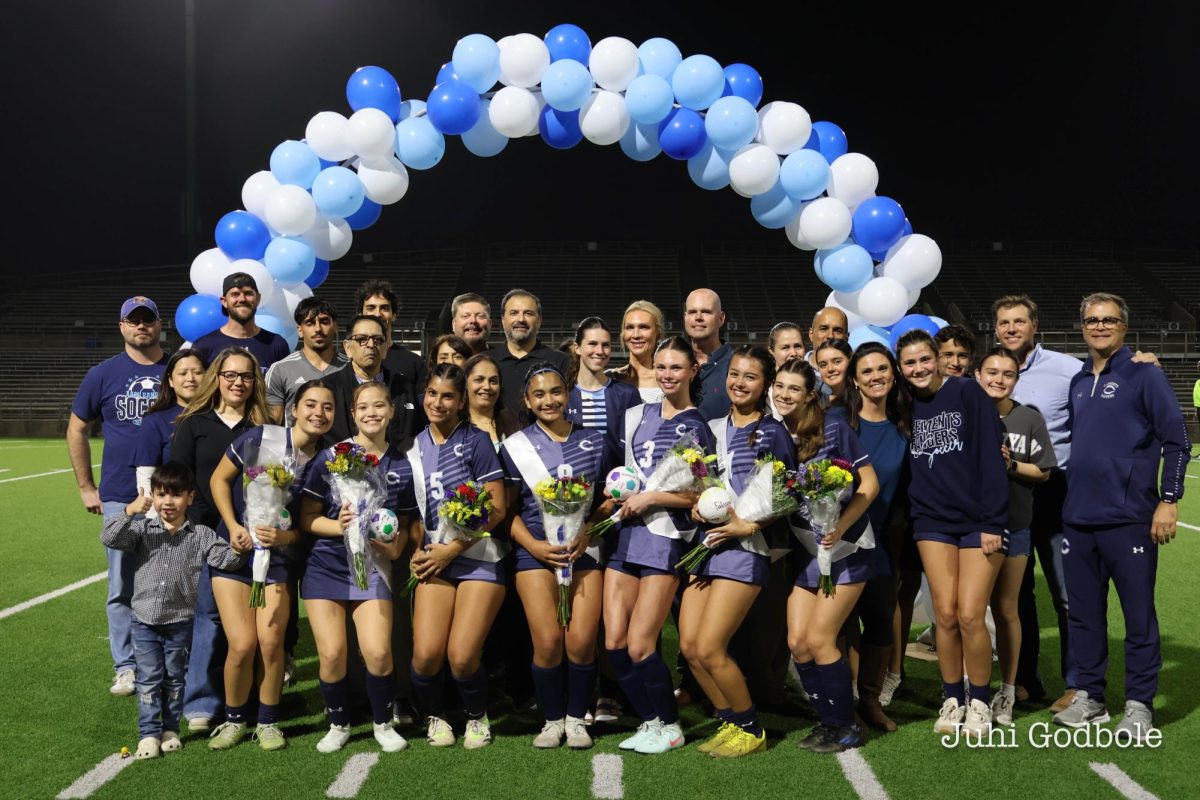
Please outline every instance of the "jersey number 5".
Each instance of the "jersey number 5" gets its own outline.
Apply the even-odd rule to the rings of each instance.
[[[445,498],[445,490],[441,480],[443,473],[440,471],[435,471],[429,475],[430,493],[433,498],[440,501]]]

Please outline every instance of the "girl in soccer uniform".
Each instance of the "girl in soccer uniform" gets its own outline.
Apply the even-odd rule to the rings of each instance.
[[[765,750],[766,739],[741,669],[728,653],[729,643],[768,580],[770,555],[762,530],[770,521],[748,522],[731,510],[730,520],[718,526],[704,525],[705,542],[715,549],[687,580],[679,614],[680,647],[695,677],[713,705],[722,724],[715,735],[697,749],[716,757],[740,757]],[[766,412],[766,390],[775,380],[774,358],[761,347],[743,346],[734,351],[729,364],[726,387],[732,406],[728,416],[709,422],[715,440],[719,471],[728,489],[736,495],[744,492],[746,479],[760,457],[769,453],[787,469],[795,469],[795,449],[785,427]]]
[[[507,512],[502,469],[491,438],[467,421],[465,371],[451,364],[440,364],[432,370],[422,399],[429,423],[408,452],[423,526],[413,526],[412,574],[419,579],[414,602],[414,651],[410,676],[418,708],[428,717],[427,740],[434,747],[453,746],[456,738],[443,713],[444,662],[448,659],[467,717],[464,746],[471,750],[491,744],[490,724],[486,712],[488,675],[481,663],[482,645],[503,602],[507,575],[502,559],[510,552],[509,544],[495,536]],[[482,529],[494,535],[469,542],[443,534],[439,511],[441,502],[470,480],[490,493],[494,508]]]
[[[205,367],[198,351],[184,348],[175,352],[166,364],[162,386],[157,398],[144,414],[135,446],[134,461],[137,468],[138,486],[146,496],[150,496],[149,479],[155,467],[170,461],[171,441],[176,420],[199,390],[205,374]]]
[[[937,654],[946,697],[934,728],[937,733],[954,733],[959,724],[968,737],[986,737],[991,725],[989,694],[992,648],[984,617],[994,584],[1004,560],[1003,538],[1008,516],[1008,483],[1001,447],[1006,437],[994,403],[974,380],[940,375],[935,342],[924,330],[906,332],[897,343],[899,366],[913,394],[913,420],[909,454],[912,477],[908,494],[916,540],[930,588],[935,613]],[[969,702],[963,686],[964,659],[969,683]]]
[[[629,384],[611,378],[604,373],[611,357],[612,337],[603,320],[593,316],[583,320],[577,328],[570,353],[571,357],[566,382],[571,389],[565,417],[575,425],[598,431],[604,435],[609,447],[610,461],[619,462],[623,457],[616,452],[615,435],[626,410],[643,402],[637,389]]]
[[[328,464],[337,457],[336,447],[321,451],[314,459],[305,481],[300,514],[300,529],[315,537],[300,587],[318,651],[320,687],[330,725],[328,733],[316,744],[318,752],[331,753],[344,747],[351,735],[349,689],[347,675],[347,612],[352,616],[366,672],[366,690],[372,710],[374,737],[386,753],[402,750],[408,744],[393,728],[394,668],[391,645],[393,611],[391,561],[402,554],[407,540],[400,534],[387,543],[371,538],[366,589],[357,588],[350,571],[344,533],[356,516],[352,504],[336,502]],[[357,387],[352,396],[352,414],[359,433],[346,441],[363,447],[379,460],[377,469],[384,474],[388,494],[381,507],[393,510],[399,519],[402,532],[408,526],[416,507],[411,468],[404,454],[385,438],[394,413],[394,404],[385,385],[370,381]],[[359,520],[359,525],[369,525],[369,520]]]
[[[879,484],[868,454],[844,417],[826,414],[822,408],[815,373],[805,360],[787,361],[776,375],[776,396],[785,424],[797,443],[797,461],[803,470],[808,463],[825,459],[848,461],[854,474],[853,494],[842,502],[841,517],[833,529],[818,543],[807,519],[796,513],[789,521],[801,545],[799,552],[800,571],[788,602],[788,640],[801,681],[819,715],[820,723],[798,746],[819,753],[837,753],[863,744],[863,737],[855,719],[851,671],[836,642],[839,634],[862,593],[864,584],[873,574],[874,531],[865,512],[879,492]],[[836,591],[828,596],[819,587],[821,576],[817,555],[820,546],[833,551],[831,574]]]
[[[621,749],[658,754],[684,745],[669,669],[657,652],[657,641],[680,582],[676,567],[695,531],[689,512],[697,497],[693,492],[670,493],[642,491],[621,502],[621,525],[607,535],[618,538],[605,569],[604,604],[605,648],[619,683],[642,722],[636,734],[620,743]],[[713,452],[713,438],[707,423],[694,406],[700,395],[699,366],[690,343],[679,336],[661,341],[654,355],[654,370],[664,400],[633,407],[626,412],[620,440],[625,453],[625,465],[636,469],[644,485],[669,449],[682,437],[690,434],[705,452]]]
[[[786,321],[775,324],[769,333],[768,340],[768,349],[774,359],[776,370],[786,361],[792,358],[803,358],[805,353],[805,347],[802,330],[797,323]],[[768,386],[767,399],[769,411],[774,418],[780,419],[780,415],[776,411],[773,400],[773,380]]]
[[[638,390],[643,402],[650,403],[662,401],[662,391],[656,380],[654,365],[654,355],[665,330],[665,321],[662,311],[653,303],[647,300],[637,300],[630,304],[623,315],[621,330],[622,342],[630,359],[624,367],[609,370],[608,374],[623,383],[629,384]]]
[[[485,352],[473,356],[466,361],[462,368],[465,375],[468,423],[486,433],[492,441],[494,449],[498,453],[502,440],[520,428],[516,413],[504,408],[500,372],[497,363]]]
[[[993,724],[1012,725],[1012,714],[1015,701],[1015,685],[1022,633],[1018,611],[1018,597],[1030,551],[1034,484],[1047,481],[1057,462],[1044,418],[1036,409],[1016,402],[1011,397],[1020,373],[1020,365],[1009,350],[997,347],[986,355],[975,372],[975,378],[996,404],[1007,438],[1002,450],[1008,472],[1009,495],[1006,556],[992,592],[991,605],[996,626],[996,646],[1001,676],[1001,690],[994,695],[991,704]]]
[[[224,668],[226,709],[231,717],[245,719],[252,684],[258,683],[257,727],[254,736],[264,750],[279,750],[287,744],[277,725],[285,664],[284,639],[291,612],[291,576],[295,567],[293,546],[300,540],[300,530],[280,529],[273,524],[256,528],[260,543],[271,552],[262,609],[250,608],[250,590],[253,580],[252,559],[237,571],[212,570],[212,585],[228,645]],[[297,518],[305,472],[332,422],[334,399],[331,387],[319,378],[300,387],[291,410],[295,421],[291,428],[267,424],[250,430],[229,445],[211,480],[214,499],[222,520],[216,534],[244,549],[254,548],[254,541],[243,524],[245,509],[243,478],[248,458],[252,467],[257,456],[291,466],[294,476],[287,512]],[[242,738],[246,725],[227,723],[219,727],[210,744],[211,749],[227,749]]]
[[[535,694],[546,723],[532,744],[539,748],[557,748],[565,739],[571,749],[586,749],[593,745],[584,722],[596,673],[595,657],[603,588],[599,545],[583,532],[567,548],[547,541],[542,512],[534,491],[537,484],[550,478],[583,478],[594,486],[604,479],[608,463],[606,441],[602,432],[571,423],[564,414],[569,399],[566,378],[549,364],[531,367],[524,391],[524,401],[536,422],[505,440],[501,453],[510,489],[510,504],[519,511],[512,519],[511,533],[515,546],[516,587],[524,608],[533,642],[532,676]],[[555,571],[572,564],[570,626],[561,628],[556,614],[559,592]],[[591,515],[594,522],[612,513],[612,501],[602,503],[598,491],[592,501],[601,507]]]
[[[848,367],[854,352],[847,342],[839,339],[827,339],[814,351],[814,363],[821,379],[828,390],[826,401],[826,408],[836,414],[844,414],[843,400],[847,386],[852,382]]]

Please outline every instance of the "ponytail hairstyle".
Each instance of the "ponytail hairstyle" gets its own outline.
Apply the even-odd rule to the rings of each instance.
[[[609,334],[611,342],[612,333],[603,319],[597,316],[589,316],[580,322],[575,332],[573,340],[574,346],[568,350],[569,356],[568,368],[564,381],[568,391],[576,385],[580,366],[580,358],[578,350],[582,344],[586,331],[596,329],[602,329]],[[529,375],[526,379],[526,386],[528,385]]]
[[[763,390],[756,404],[756,409],[760,414],[748,438],[748,443],[752,448],[758,440],[759,427],[768,415],[768,397],[770,389],[774,382],[776,374],[775,362],[770,352],[759,345],[746,344],[738,347],[733,351],[731,358],[746,357],[758,362],[762,371],[763,381]]]
[[[463,401],[459,414],[460,421],[469,418],[469,412],[467,400],[466,373],[465,369],[452,363],[447,362],[433,366],[426,381],[426,388],[438,379],[450,381],[455,390]],[[477,359],[473,358],[468,362],[468,366]]]
[[[825,412],[821,404],[819,394],[815,390],[817,383],[817,374],[804,358],[792,358],[778,368],[777,376],[787,373],[799,375],[802,379],[806,389],[813,397],[802,406],[795,435],[798,462],[803,463],[813,459],[824,444],[824,430]]]
[[[527,395],[531,381],[537,376],[542,374],[551,373],[558,376],[569,395],[570,385],[563,373],[555,366],[548,362],[537,362],[527,370],[522,386],[522,397]],[[526,426],[533,424],[537,420],[531,408],[523,407],[519,414],[519,422]]]
[[[692,345],[689,340],[679,336],[671,336],[660,341],[654,351],[655,355],[664,350],[676,351],[686,355],[690,364],[697,367],[699,363]],[[689,384],[689,398],[693,405],[698,404],[702,398],[702,384],[698,369],[696,374]]]
[[[886,398],[885,411],[888,420],[893,423],[905,438],[911,438],[911,401],[900,373],[896,357],[888,347],[878,342],[866,342],[855,350],[848,369],[848,383],[843,402],[846,409],[848,422],[855,431],[859,431],[862,402],[862,397],[855,381],[859,361],[866,356],[874,354],[882,355],[888,360],[893,376],[893,385]]]
[[[375,389],[382,391],[389,405],[394,408],[395,403],[387,386],[377,381],[367,381],[358,385],[352,393],[350,409],[352,415],[355,408],[360,397],[368,391]],[[312,388],[309,384],[315,384],[317,381],[311,381],[305,384],[304,389]],[[297,401],[301,398],[301,394],[297,394]]]
[[[896,358],[898,362],[900,354],[908,346],[924,346],[928,348],[936,360],[939,348],[933,337],[926,331],[918,327],[902,334],[896,343],[895,350]],[[906,388],[911,392],[911,386],[905,381]]]

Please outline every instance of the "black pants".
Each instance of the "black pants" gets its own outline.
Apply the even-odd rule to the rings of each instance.
[[[1067,688],[1074,688],[1074,675],[1070,655],[1067,596],[1061,549],[1063,536],[1062,509],[1067,489],[1066,476],[1062,470],[1054,469],[1048,481],[1034,488],[1033,518],[1031,528],[1033,551],[1028,561],[1018,599],[1018,610],[1022,631],[1022,642],[1019,656],[1016,681],[1030,692],[1031,697],[1036,698],[1044,694],[1039,668],[1040,648],[1040,629],[1035,591],[1035,562],[1040,561],[1056,613],[1060,637],[1060,675]]]

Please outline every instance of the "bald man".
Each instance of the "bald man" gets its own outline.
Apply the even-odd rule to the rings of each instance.
[[[822,343],[830,339],[848,340],[848,317],[842,309],[830,305],[819,310],[814,316],[809,332],[809,338],[812,348],[805,357],[816,373],[818,387],[823,396],[829,396],[832,392],[824,383],[816,366],[815,357],[815,352]]]
[[[721,342],[719,333],[726,320],[719,296],[708,288],[699,288],[690,293],[685,302],[684,326],[700,365],[700,376],[702,388],[698,409],[707,421],[728,415],[731,405],[725,386],[732,350],[728,344]]]

